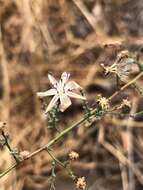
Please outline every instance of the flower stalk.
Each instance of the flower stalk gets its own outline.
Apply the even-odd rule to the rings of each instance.
[[[0,178],[1,178],[7,174],[11,171],[16,168],[25,161],[35,156],[41,152],[45,150],[47,151],[48,149],[58,141],[63,138],[63,137],[74,129],[78,127],[86,121],[89,117],[89,116],[87,116],[83,118],[71,126],[65,129],[53,139],[47,144],[38,149],[32,153],[30,154],[25,158],[19,162],[14,164],[6,170],[4,172],[0,173]],[[95,113],[95,111],[90,115],[91,116],[93,116]]]
[[[87,116],[81,119],[77,122],[71,126],[65,129],[53,139],[47,144],[38,149],[19,162],[14,164],[6,170],[0,174],[0,178],[4,177],[6,175],[11,171],[16,168],[25,161],[35,156],[41,152],[45,150],[47,151],[48,149],[58,141],[63,138],[63,137],[69,133],[74,129],[78,127],[82,124],[89,119],[89,116]],[[133,117],[141,115],[143,115],[143,111],[139,111],[141,112],[136,113],[133,115],[128,115],[129,117]],[[98,113],[96,116],[97,111],[96,113],[97,110],[95,109],[94,111],[93,109],[91,113],[90,116],[91,117],[93,116],[98,117]],[[105,114],[109,114],[109,112],[105,113],[107,112],[104,112],[100,113],[100,117],[101,115],[104,116]]]
[[[71,167],[66,166],[68,165],[62,162],[53,155],[50,149],[47,149],[48,153],[51,157],[55,163],[56,163],[60,166],[64,168],[68,173],[70,177],[74,180],[75,180],[76,176],[75,176],[70,168]]]
[[[9,142],[9,141],[8,137],[5,133],[3,129],[1,132],[2,137],[3,135],[4,141],[4,146],[6,146],[10,153],[13,157],[15,159],[16,163],[19,163],[20,162],[20,158],[19,160],[17,153],[18,155],[17,151],[13,150],[10,145]]]
[[[77,122],[71,126],[67,128],[62,131],[54,138],[47,144],[38,149],[19,161],[16,157],[15,159],[16,163],[15,163],[7,169],[4,172],[0,173],[0,178],[4,177],[6,175],[11,171],[16,168],[20,165],[25,161],[35,156],[41,152],[43,151],[47,151],[53,145],[58,141],[60,140],[66,135],[76,128],[80,126],[86,121],[87,121],[92,117],[98,118],[104,116],[109,113],[107,112],[106,114],[106,112],[102,110],[100,112],[96,109],[98,108],[94,108],[90,113],[82,118]],[[116,95],[117,95],[122,91],[131,85],[137,80],[141,77],[143,76],[143,71],[139,74],[132,80],[123,86],[120,90],[120,91],[115,92],[115,93],[107,99],[111,101]],[[143,111],[141,111],[132,115],[127,115],[130,117],[134,117],[138,116],[143,115]],[[8,148],[11,152],[12,150],[10,146],[9,145]],[[13,156],[15,157],[15,155]]]

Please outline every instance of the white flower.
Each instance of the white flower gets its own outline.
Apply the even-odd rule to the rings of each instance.
[[[64,112],[71,104],[70,96],[72,98],[76,98],[80,99],[85,100],[86,98],[79,94],[79,90],[83,89],[75,82],[73,81],[68,81],[70,76],[70,74],[66,72],[64,72],[63,74],[62,72],[61,78],[58,82],[52,75],[48,74],[48,76],[49,80],[53,87],[49,90],[44,92],[38,92],[37,94],[39,97],[54,96],[48,106],[45,113],[49,112],[55,105],[56,104],[59,99],[60,101],[60,107],[59,105],[60,111]]]
[[[76,184],[76,188],[79,189],[83,190],[84,189],[86,188],[86,184],[85,177],[79,177],[77,180]]]
[[[100,96],[102,95],[98,95],[98,101],[97,101],[103,110],[105,110],[109,109],[110,105],[109,104],[109,100],[105,97]]]

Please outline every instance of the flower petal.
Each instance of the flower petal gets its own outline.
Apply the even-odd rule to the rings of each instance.
[[[68,80],[70,76],[70,73],[64,72],[63,72],[61,76],[62,83],[65,84]]]
[[[73,92],[67,91],[66,94],[70,97],[79,99],[86,100],[86,98],[81,95],[78,94]]]
[[[55,105],[59,98],[59,96],[57,95],[55,95],[50,102],[45,112],[46,113],[50,111]]]
[[[60,111],[63,112],[71,105],[71,101],[69,97],[65,94],[64,94],[60,96]]]
[[[51,84],[55,87],[56,87],[57,83],[58,83],[56,79],[50,74],[48,74],[48,77]]]
[[[67,83],[65,87],[65,90],[81,90],[82,88],[79,84],[74,81],[71,81],[67,82]]]
[[[50,89],[50,90],[43,92],[39,92],[38,91],[37,96],[43,97],[55,95],[57,93],[56,89]]]
[[[61,80],[57,83],[57,90],[60,94],[61,93],[64,91],[64,85]]]

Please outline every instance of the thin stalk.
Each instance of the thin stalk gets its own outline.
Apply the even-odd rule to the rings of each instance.
[[[7,169],[3,172],[0,174],[0,178],[2,178],[3,177],[14,169],[18,167],[17,166],[20,164],[16,163],[14,164]]]
[[[27,160],[33,157],[43,151],[48,149],[53,145],[67,134],[73,130],[74,128],[78,127],[83,123],[89,119],[90,117],[94,115],[96,118],[96,113],[97,109],[96,108],[94,109],[90,112],[90,115],[88,115],[85,117],[81,119],[77,122],[71,126],[67,128],[64,130],[53,139],[47,144],[43,146],[27,156],[27,157],[22,160],[18,163],[16,163],[14,164],[5,171],[0,174],[0,178],[1,178],[7,174],[21,164],[26,160]],[[132,84],[138,79],[142,76],[143,76],[143,71],[132,80],[121,88],[120,91],[115,92],[112,96],[109,97],[109,100],[113,99],[113,98],[126,88],[130,86]],[[143,113],[143,111],[137,113],[136,114],[135,112],[134,117],[140,115],[142,115]],[[108,114],[104,112],[100,115],[104,116],[102,115]]]
[[[90,117],[88,116],[86,117],[85,117],[80,120],[71,126],[67,128],[64,130],[53,139],[47,144],[43,146],[27,156],[27,157],[22,160],[21,161],[21,162],[13,164],[12,166],[5,171],[0,174],[0,178],[1,178],[7,174],[21,164],[25,161],[33,157],[43,151],[48,149],[58,141],[64,136],[70,132],[75,128],[80,126],[83,123]],[[93,116],[95,114],[95,110],[93,113],[93,110],[90,116]]]
[[[63,163],[53,155],[49,149],[47,151],[48,153],[54,161],[64,168],[65,168],[65,167],[64,163]]]
[[[92,110],[90,116],[89,115],[81,119],[77,122],[71,126],[67,128],[64,130],[53,139],[47,144],[38,149],[37,150],[30,154],[25,158],[18,163],[16,163],[14,164],[5,171],[0,174],[0,178],[1,178],[7,174],[25,161],[33,157],[43,151],[48,149],[58,141],[63,138],[63,137],[74,129],[78,127],[83,123],[88,120],[91,116],[95,115],[96,118],[96,113],[97,109],[95,108],[96,109]],[[139,112],[134,114],[134,117],[139,115],[143,115],[143,111],[141,111]],[[111,114],[111,112],[103,112],[102,115],[109,114]],[[112,113],[115,114],[115,115],[120,113]]]
[[[134,113],[134,116],[142,116],[143,115],[143,111],[139,111],[141,112]]]
[[[134,82],[135,84],[135,81],[139,79],[139,78],[143,76],[143,71],[140,73],[133,79],[122,87],[121,88],[120,90],[115,92],[114,94],[109,97],[109,100],[113,99],[113,98],[126,88],[133,84]]]
[[[115,112],[109,111],[104,114],[108,114],[120,116],[125,116],[134,118],[138,116],[143,116],[143,111],[138,112],[133,114],[123,113]]]
[[[13,154],[12,155],[16,162],[19,163],[20,161],[15,154],[12,153],[12,152],[13,152],[13,150],[9,144],[8,139],[3,130],[2,133],[1,133],[5,141],[5,146],[8,148],[9,152]]]
[[[47,150],[48,152],[48,153],[54,161],[66,170],[73,180],[75,180],[76,177],[73,173],[70,168],[67,168],[67,166],[54,156],[50,151],[51,150]]]

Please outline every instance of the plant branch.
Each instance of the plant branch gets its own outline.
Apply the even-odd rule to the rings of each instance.
[[[16,162],[19,163],[20,161],[16,155],[14,154],[13,150],[10,145],[8,141],[8,139],[7,134],[6,136],[3,130],[2,133],[1,133],[3,137],[5,142],[5,146],[7,147],[9,151],[12,155]]]
[[[5,171],[0,174],[0,178],[1,178],[7,174],[25,161],[33,157],[43,151],[48,149],[58,141],[64,136],[74,129],[74,128],[78,127],[83,123],[90,117],[88,116],[86,117],[85,117],[80,120],[71,126],[62,131],[62,132],[53,139],[47,144],[38,149],[30,154],[25,158],[18,163],[16,163],[14,164]],[[93,110],[90,116],[93,116],[95,114],[95,110],[94,112]]]
[[[7,174],[25,161],[35,156],[41,152],[45,150],[47,151],[48,149],[58,141],[63,138],[63,137],[74,129],[78,127],[86,121],[92,116],[93,116],[97,117],[96,113],[97,109],[95,109],[90,112],[90,117],[89,115],[81,119],[77,122],[71,126],[67,128],[64,130],[53,139],[47,144],[38,149],[30,154],[25,158],[18,163],[16,163],[14,164],[5,171],[0,174],[0,178],[1,178]],[[139,112],[134,114],[134,116],[141,115],[143,114],[143,111],[141,111]],[[109,114],[109,112],[102,112],[102,116],[106,114]],[[129,114],[128,115],[129,117]]]
[[[38,149],[30,154],[25,158],[18,163],[15,163],[6,170],[0,174],[0,178],[1,178],[7,174],[11,171],[16,168],[25,161],[35,156],[41,152],[48,149],[53,145],[67,134],[73,130],[74,129],[78,127],[83,123],[88,120],[92,116],[98,117],[99,116],[99,112],[97,115],[97,108],[95,108],[90,112],[90,116],[89,114],[71,126],[67,128],[64,130],[53,139],[47,144]],[[142,76],[143,76],[143,71],[132,80],[121,88],[120,90],[116,92],[111,96],[110,95],[109,100],[113,99],[113,98],[126,88],[130,86],[132,84],[138,79]],[[136,114],[135,112],[134,117],[140,115],[142,115],[143,113],[143,111],[137,113]],[[107,113],[104,112],[100,113],[102,116],[106,114],[109,114]]]
[[[4,171],[5,172],[0,173],[0,178],[4,177],[6,175],[14,169],[18,167],[17,166],[21,163],[16,163],[14,164]]]
[[[67,167],[67,164],[65,164],[58,159],[53,155],[49,149],[48,150],[47,149],[48,153],[54,161],[66,170],[73,180],[75,180],[76,177],[73,173],[71,169]]]
[[[136,82],[136,80],[137,80],[141,77],[143,76],[143,71],[140,73],[133,79],[122,87],[121,88],[120,90],[115,92],[114,94],[109,97],[109,101],[110,100],[112,99],[122,91],[128,87],[132,84]]]

